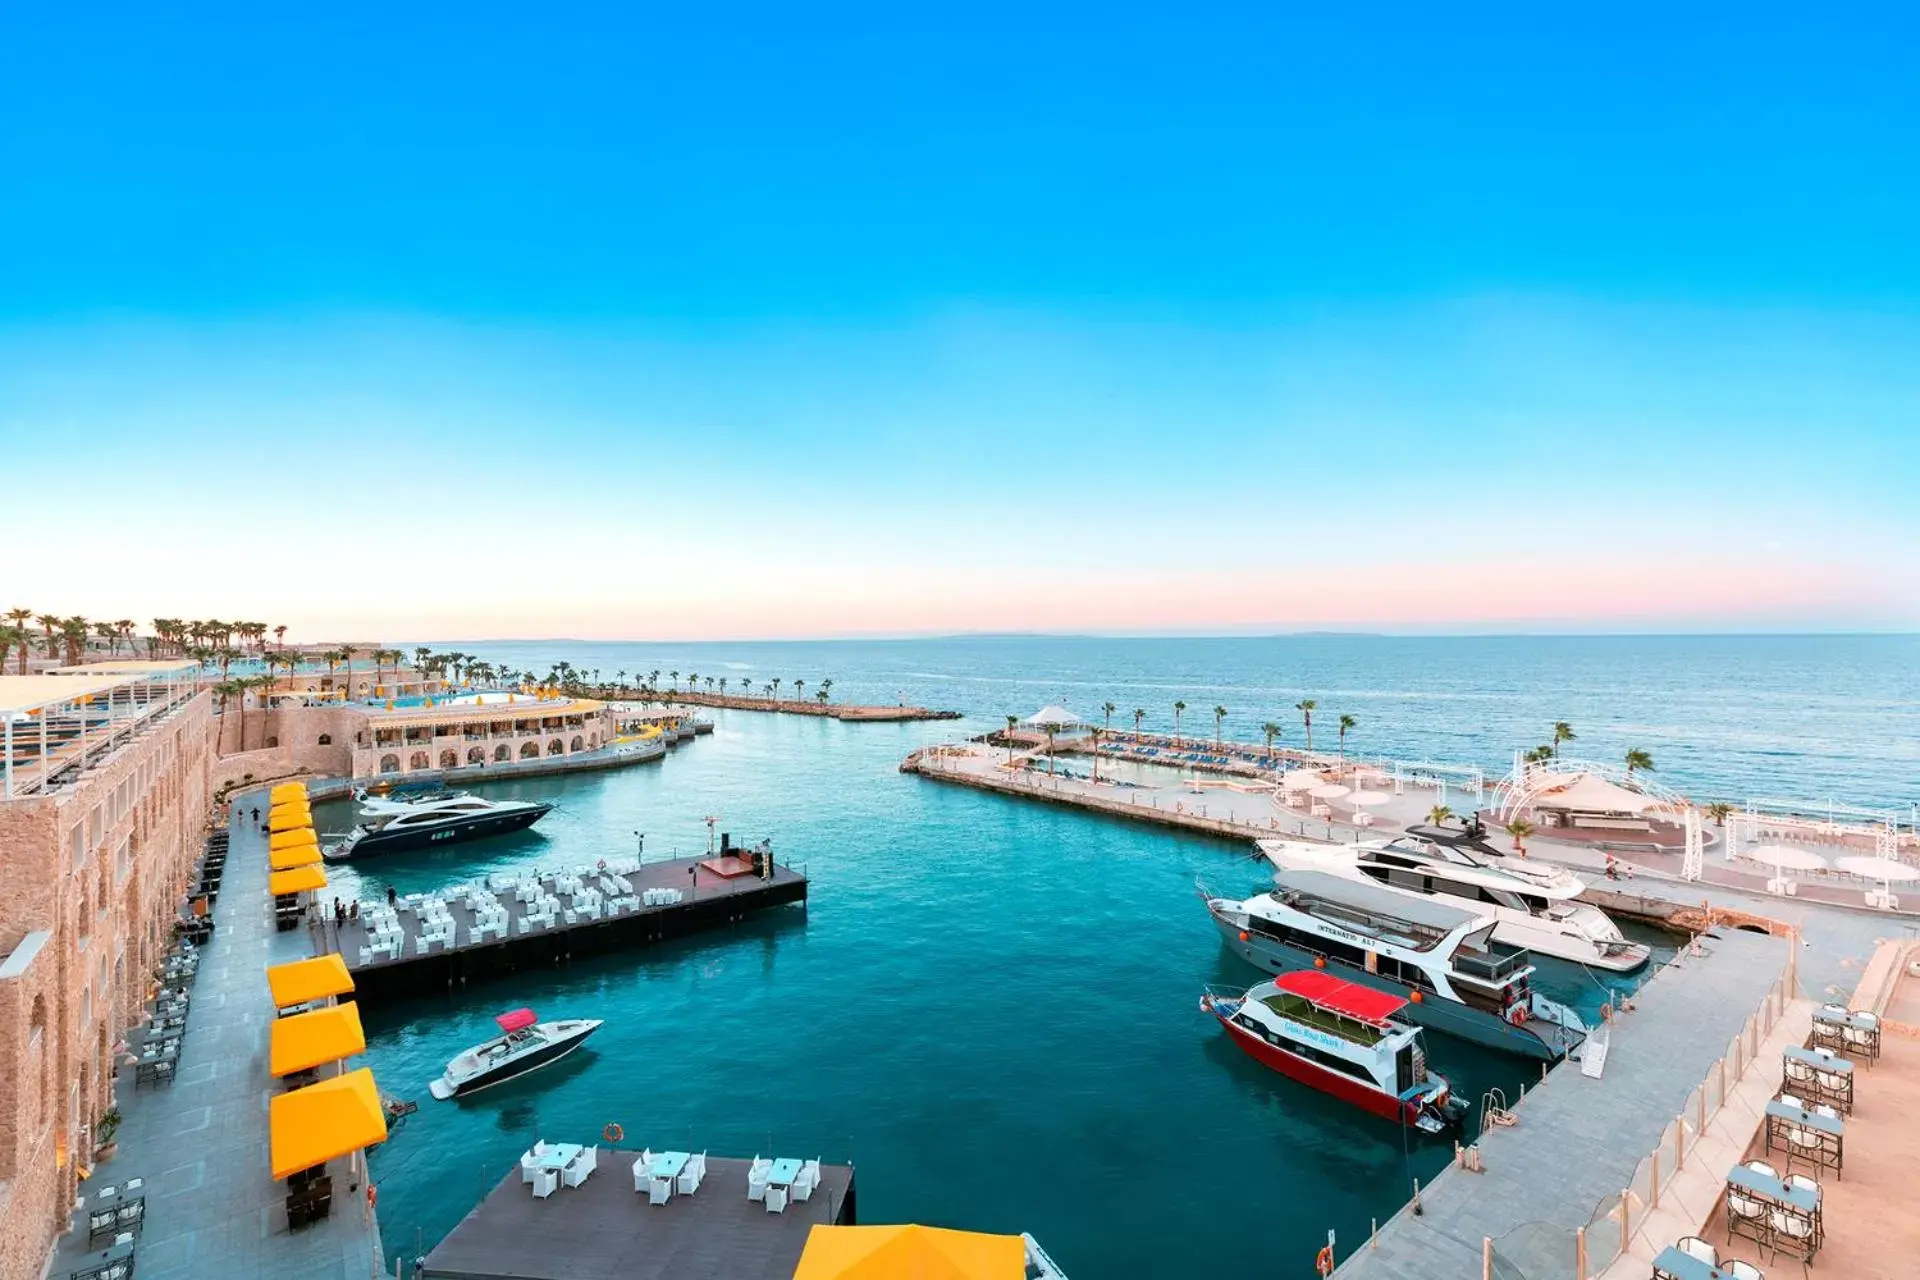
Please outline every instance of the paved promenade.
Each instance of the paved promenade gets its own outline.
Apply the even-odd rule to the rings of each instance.
[[[216,930],[202,953],[175,1084],[136,1089],[131,1068],[122,1068],[116,1082],[117,1104],[124,1117],[115,1158],[99,1166],[82,1189],[143,1177],[147,1201],[144,1227],[136,1242],[139,1280],[202,1280],[205,1276],[275,1280],[368,1280],[383,1273],[380,1247],[361,1184],[350,1186],[344,1161],[333,1164],[336,1190],[331,1218],[290,1235],[284,1209],[284,1187],[269,1172],[268,1099],[278,1089],[268,1072],[268,1031],[276,1016],[263,973],[268,966],[310,955],[307,931],[276,932],[271,919],[265,837],[248,822],[235,826],[215,914]],[[88,1250],[83,1215],[59,1245],[49,1275],[64,1280]]]
[[[1341,1256],[1358,1247],[1336,1272],[1340,1280],[1479,1280],[1484,1237],[1498,1240],[1510,1276],[1571,1276],[1574,1230],[1587,1225],[1601,1203],[1628,1186],[1637,1167],[1788,968],[1788,941],[1737,931],[1703,942],[1703,957],[1682,956],[1636,995],[1635,1008],[1616,1021],[1604,1076],[1591,1080],[1572,1065],[1557,1069],[1517,1107],[1518,1125],[1492,1130],[1479,1142],[1485,1173],[1450,1168],[1422,1193],[1423,1215],[1403,1212],[1382,1227],[1376,1247],[1342,1241]]]

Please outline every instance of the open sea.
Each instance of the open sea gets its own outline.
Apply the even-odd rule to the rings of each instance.
[[[1299,700],[1316,698],[1315,745],[1330,745],[1341,713],[1357,716],[1350,752],[1483,765],[1493,777],[1565,719],[1579,736],[1568,752],[1614,761],[1630,746],[1650,751],[1662,780],[1696,798],[1778,797],[1908,810],[1920,789],[1920,637],[1799,637],[1387,639],[1331,636],[1270,639],[1095,640],[1019,638],[876,642],[685,644],[426,642],[543,673],[559,659],[609,679],[659,669],[752,683],[832,680],[835,700],[958,707],[968,720],[891,726],[716,710],[716,731],[655,764],[571,778],[490,784],[485,794],[547,797],[560,806],[532,832],[450,851],[383,858],[333,876],[342,893],[428,890],[509,867],[569,865],[632,852],[642,831],[648,855],[705,850],[708,814],[742,841],[765,837],[814,879],[810,905],[726,931],[368,1012],[369,1063],[385,1092],[422,1102],[372,1158],[388,1255],[412,1258],[454,1226],[535,1138],[590,1141],[613,1121],[637,1144],[854,1162],[863,1222],[908,1221],[1034,1234],[1074,1278],[1306,1274],[1329,1229],[1347,1253],[1450,1154],[1252,1064],[1196,1008],[1206,984],[1248,984],[1257,974],[1224,951],[1193,891],[1196,876],[1220,891],[1247,891],[1264,879],[1241,847],[927,782],[896,772],[914,747],[980,731],[1055,701],[1093,719],[1107,700],[1163,729],[1184,699],[1186,729],[1211,735],[1217,704],[1229,735],[1255,741],[1267,719],[1300,744]],[[454,1053],[490,1034],[492,1014],[525,1003],[546,1017],[601,1016],[609,1024],[567,1062],[463,1102],[433,1103],[425,1087]],[[1429,1033],[1432,1062],[1466,1096],[1518,1091],[1539,1069]],[[1592,1009],[1602,992],[1582,971],[1558,969],[1541,985]],[[322,831],[345,829],[350,805],[318,806]]]

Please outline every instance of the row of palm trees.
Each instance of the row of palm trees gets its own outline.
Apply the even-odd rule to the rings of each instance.
[[[1312,753],[1313,714],[1318,708],[1317,700],[1303,699],[1293,708],[1301,713],[1306,751]],[[1356,716],[1342,713],[1337,722],[1340,755],[1343,759],[1347,736],[1360,725]],[[1214,743],[1217,749],[1224,746],[1223,721],[1231,713],[1225,705],[1216,705],[1211,709],[1215,724]],[[1274,742],[1282,736],[1284,731],[1281,725],[1273,720],[1261,724],[1268,757],[1273,754]],[[1176,700],[1172,705],[1174,724],[1173,738],[1176,744],[1181,743],[1181,721],[1190,705],[1183,700]],[[1109,700],[1100,708],[1104,715],[1103,732],[1111,732],[1112,715],[1120,708]],[[1131,713],[1136,733],[1140,732],[1144,720],[1148,713],[1144,708],[1134,708]]]
[[[119,656],[123,645],[129,656],[141,651],[134,619],[91,620],[81,615],[62,616],[18,606],[5,611],[6,626],[0,627],[0,669],[10,655],[15,657],[17,672],[24,674],[34,646],[42,649],[46,657],[72,665],[82,662],[89,647],[104,648],[109,658]],[[149,656],[170,652],[206,663],[220,661],[223,669],[245,655],[249,645],[255,653],[266,654],[269,633],[283,649],[287,626],[255,622],[153,618],[153,634],[145,640]]]
[[[1529,763],[1541,763],[1559,758],[1562,744],[1576,739],[1577,735],[1569,722],[1559,721],[1552,726],[1551,741],[1523,753],[1522,759]],[[1631,778],[1636,772],[1655,772],[1655,764],[1649,752],[1639,748],[1628,748],[1623,759],[1627,776]]]

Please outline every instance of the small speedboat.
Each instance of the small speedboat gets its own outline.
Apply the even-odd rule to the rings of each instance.
[[[1287,973],[1236,996],[1209,992],[1201,998],[1200,1008],[1220,1021],[1236,1044],[1253,1059],[1295,1080],[1393,1121],[1436,1135],[1458,1124],[1468,1110],[1467,1102],[1454,1096],[1446,1079],[1428,1070],[1419,1028],[1391,1017],[1407,1000],[1318,970]]]
[[[504,1034],[462,1052],[449,1062],[443,1075],[428,1087],[432,1097],[442,1100],[463,1096],[507,1081],[557,1061],[579,1047],[603,1022],[598,1019],[575,1019],[541,1023],[532,1009],[522,1008],[498,1015],[495,1020]]]

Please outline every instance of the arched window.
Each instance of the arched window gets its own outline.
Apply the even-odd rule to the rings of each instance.
[[[379,769],[380,773],[390,773],[400,771],[400,762],[397,754],[385,754],[381,759]]]
[[[564,753],[564,745],[561,739],[555,738],[550,741],[548,745],[547,752],[548,756],[557,756]]]
[[[539,754],[539,747],[537,743],[529,741],[521,745],[519,754],[521,759],[538,758]]]
[[[574,735],[571,741],[569,751],[577,753],[584,749],[584,739],[579,735]]]
[[[408,768],[412,770],[425,769],[429,767],[430,759],[427,753],[423,751],[414,751],[410,756]]]
[[[450,748],[441,752],[439,758],[439,767],[443,769],[452,769],[458,766],[458,758],[456,752]]]
[[[317,745],[326,746],[332,744],[332,739],[330,734],[323,734],[318,735],[317,741]]]
[[[505,762],[510,760],[511,754],[511,750],[509,746],[504,743],[496,747],[494,754],[494,760],[498,762]]]
[[[467,760],[469,764],[483,764],[487,761],[484,749],[479,747],[473,747],[468,750],[467,755]]]

